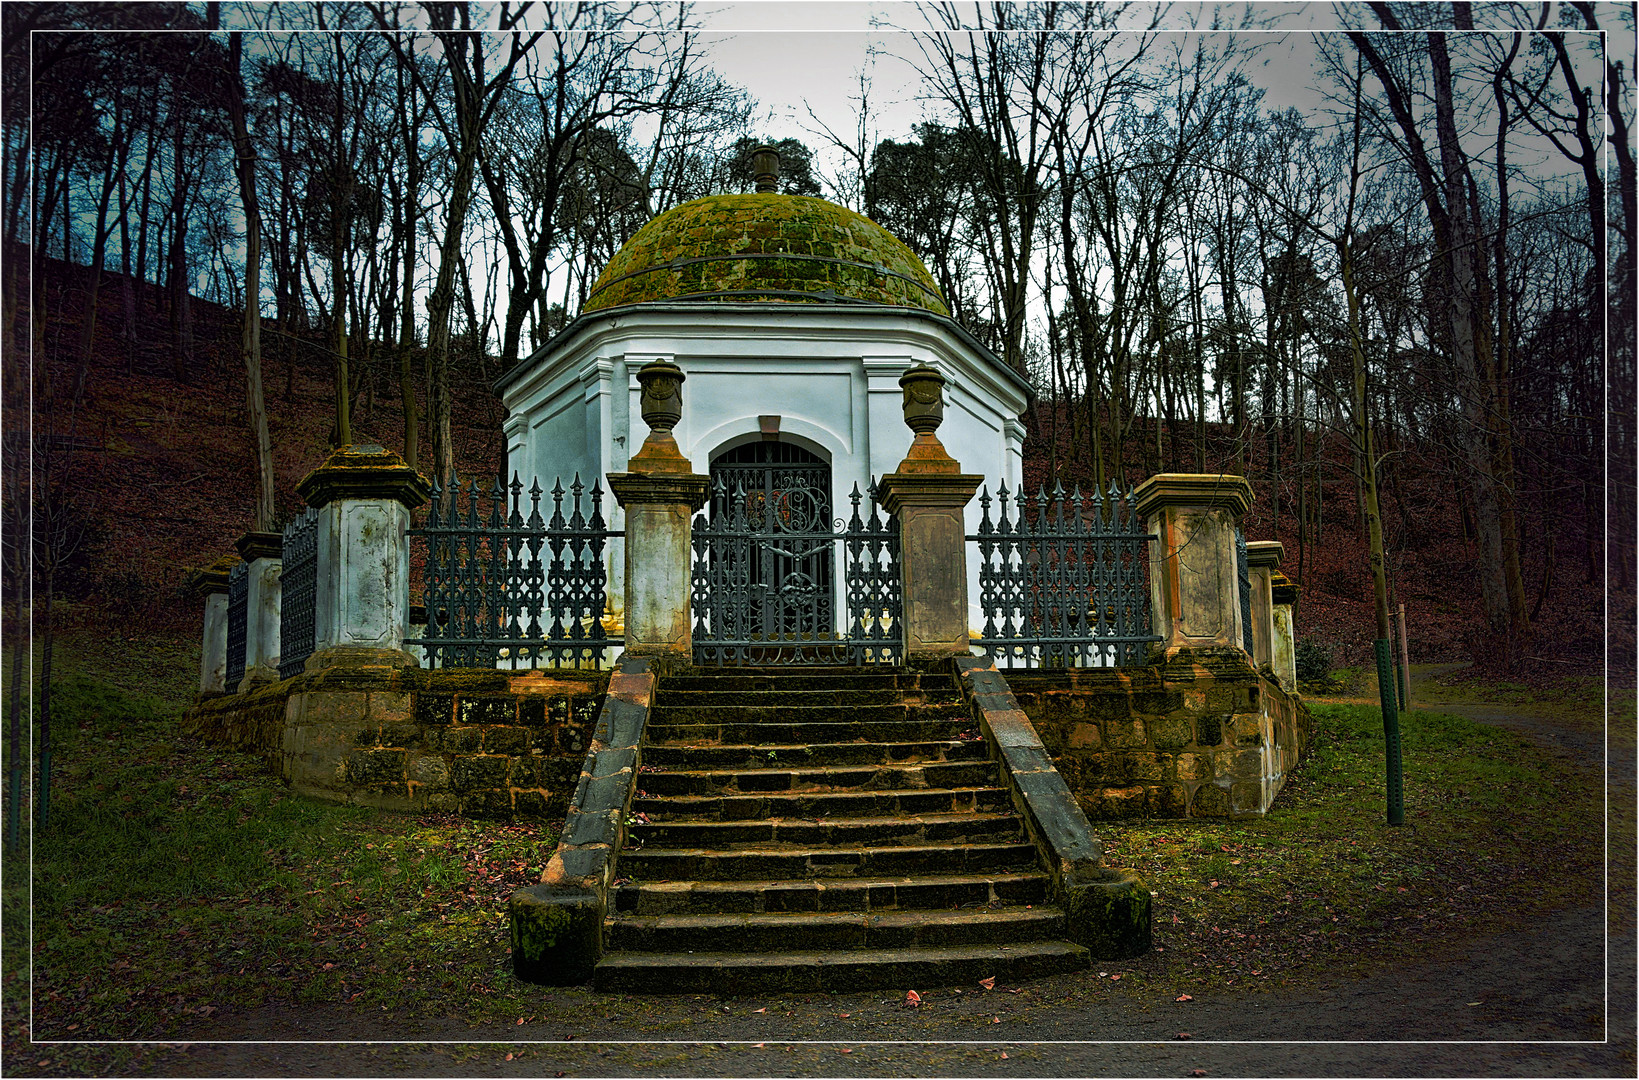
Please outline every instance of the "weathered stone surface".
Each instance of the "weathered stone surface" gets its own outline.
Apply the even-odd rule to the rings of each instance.
[[[1227,790],[1212,784],[1206,784],[1196,789],[1190,810],[1194,816],[1213,817],[1227,816],[1229,812],[1229,794]]]
[[[514,755],[529,753],[529,734],[526,728],[511,726],[493,726],[484,729],[483,745],[486,753]]]
[[[443,731],[440,745],[445,752],[465,755],[476,754],[482,750],[484,735],[484,728],[465,726],[463,727],[452,727]]]
[[[491,818],[504,818],[512,816],[512,798],[510,790],[501,788],[470,791],[461,796],[461,807],[463,812],[474,817]]]
[[[412,760],[407,770],[409,779],[432,790],[442,790],[448,787],[450,780],[450,771],[448,762],[441,757],[429,755],[421,755]]]
[[[1150,719],[1147,723],[1151,743],[1157,750],[1174,750],[1186,746],[1191,740],[1193,734],[1189,720],[1173,718]]]
[[[360,750],[348,755],[346,769],[347,781],[356,784],[374,784],[389,781],[402,781],[405,777],[406,752],[400,750]]]
[[[502,787],[506,782],[511,760],[501,756],[472,756],[454,758],[450,764],[451,785],[458,793],[468,793],[483,788]]]
[[[454,695],[422,692],[416,696],[415,715],[417,723],[430,726],[447,725],[453,722],[454,710]]]
[[[501,725],[514,723],[516,715],[516,706],[512,697],[478,697],[462,696],[457,700],[456,717],[457,723],[476,725]]]
[[[1087,947],[1095,959],[1123,959],[1146,955],[1152,948],[1152,913],[1150,892],[1138,877],[1129,875],[1112,882],[1098,882],[1069,886],[1063,891],[1061,902],[1065,910],[1067,936],[1070,940]]]
[[[1104,726],[1103,735],[1106,746],[1113,749],[1140,748],[1148,745],[1146,724],[1144,720],[1136,720],[1109,723]]]

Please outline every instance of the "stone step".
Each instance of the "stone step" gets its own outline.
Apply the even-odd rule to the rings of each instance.
[[[1087,949],[1066,941],[1044,940],[1009,945],[937,946],[831,952],[821,950],[778,953],[706,952],[687,953],[623,952],[608,953],[594,970],[594,988],[609,992],[664,992],[739,995],[773,992],[815,992],[889,988],[897,991],[973,983],[992,976],[1004,985],[1084,969],[1091,964]]]
[[[847,877],[969,873],[1006,869],[1035,869],[1036,850],[1030,842],[991,842],[928,846],[828,847],[743,846],[728,850],[701,848],[640,848],[623,850],[618,857],[617,875],[637,882],[786,879],[824,879]]]
[[[833,689],[811,690],[702,689],[682,690],[667,686],[656,690],[654,706],[657,710],[678,707],[722,707],[743,708],[775,706],[845,708],[865,706],[892,706],[904,704],[960,704],[962,695],[955,689],[928,691],[899,689],[890,686],[870,689],[856,689],[844,686]]]
[[[633,809],[657,821],[673,819],[743,821],[764,818],[828,818],[846,815],[883,816],[952,812],[1005,810],[1011,805],[1007,791],[999,786],[771,795],[678,795],[663,797],[649,795],[644,788],[633,802]]]
[[[926,875],[914,877],[872,877],[807,880],[677,881],[628,883],[614,887],[611,908],[618,913],[641,915],[801,912],[859,912],[893,910],[940,910],[996,904],[1043,904],[1047,897],[1049,878],[1042,871],[1034,870],[1009,873]]]
[[[799,667],[788,666],[693,669],[668,675],[658,683],[657,692],[682,691],[758,691],[857,690],[892,689],[903,691],[959,689],[955,677],[947,672],[916,672],[898,668],[859,668],[806,665]]]
[[[769,722],[740,722],[728,711],[719,723],[671,723],[668,718],[651,721],[645,730],[645,739],[651,745],[751,744],[791,746],[859,741],[884,742],[924,742],[950,740],[965,732],[977,740],[977,728],[971,718],[964,716],[939,719],[877,721],[866,725],[839,719],[826,722],[783,723]]]
[[[728,704],[656,707],[651,714],[650,724],[785,724],[846,721],[861,725],[889,722],[961,720],[972,727],[971,717],[960,703],[925,704],[906,704],[900,703],[851,706],[774,704],[747,706]]]
[[[892,764],[816,765],[797,768],[740,768],[712,769],[659,766],[659,771],[644,771],[637,777],[637,786],[651,796],[696,795],[702,796],[768,793],[818,793],[830,791],[874,791],[992,786],[999,784],[999,763],[982,756],[983,743],[960,745],[977,747],[981,753],[971,754],[967,760],[924,760]],[[650,753],[663,747],[645,749],[645,769],[655,769]]]
[[[623,915],[606,920],[605,947],[612,951],[665,952],[709,951],[731,944],[742,953],[838,949],[896,949],[920,946],[968,946],[1009,944],[1062,936],[1064,925],[1063,912],[1056,907],[1006,907],[951,911],[920,911],[741,914]]]
[[[970,761],[986,759],[987,747],[982,740],[945,739],[910,742],[860,742],[800,744],[759,743],[722,745],[652,744],[642,749],[643,764],[665,768],[720,769],[764,769],[827,766],[905,764],[928,761]]]
[[[1021,835],[1021,820],[1015,813],[985,813],[965,812],[896,817],[845,817],[818,821],[801,818],[783,818],[733,821],[710,820],[641,822],[628,827],[628,842],[633,848],[701,848],[717,850],[739,850],[740,846],[816,848],[823,846],[857,847],[893,845],[917,847],[938,844],[992,843],[1018,839]]]

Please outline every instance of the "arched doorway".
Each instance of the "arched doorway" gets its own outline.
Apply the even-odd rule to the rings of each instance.
[[[711,460],[712,488],[711,520],[719,532],[708,554],[713,614],[731,639],[782,645],[835,640],[835,552],[831,470],[828,462],[795,443],[765,440],[734,447]]]

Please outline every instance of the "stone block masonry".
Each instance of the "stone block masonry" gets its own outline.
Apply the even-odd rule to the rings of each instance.
[[[1094,820],[1140,817],[1256,817],[1267,812],[1308,744],[1311,720],[1300,699],[1267,675],[1253,671],[1243,651],[1230,649],[1181,651],[1165,664],[1141,668],[1008,672],[1008,683],[1085,813]]]
[[[483,670],[353,669],[325,668],[248,694],[202,701],[187,717],[187,728],[203,737],[264,756],[297,793],[322,800],[410,812],[443,811],[481,818],[561,819],[573,794],[609,677],[608,672],[512,672]]]

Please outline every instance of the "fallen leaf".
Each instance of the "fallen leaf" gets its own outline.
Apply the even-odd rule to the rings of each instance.
[[[768,1008],[764,1007],[756,1010],[755,1009],[755,1013],[766,1013]]]
[[[998,1024],[1001,1022],[999,1016],[993,1016],[991,1023],[994,1024]]]
[[[1203,1077],[1207,1075],[1207,1070],[1198,1068],[1192,1070],[1190,1074],[1193,1077]]]
[[[519,1017],[516,1022],[517,1025],[520,1026],[524,1024],[526,1020],[522,1017]]]
[[[1181,994],[1174,1000],[1177,1002],[1187,1002],[1193,1000],[1191,995],[1187,994]]]
[[[921,1001],[920,995],[914,990],[907,991],[905,1000],[907,1005],[914,1007],[919,1005]]]
[[[1005,1052],[1001,1052],[1000,1057],[1003,1059],[1007,1059],[1009,1055]]]
[[[849,1054],[853,1052],[853,1049],[849,1048],[841,1048],[840,1052],[845,1054]]]
[[[1112,981],[1117,981],[1123,977],[1118,973],[1110,976]]]
[[[510,1061],[514,1060],[514,1054],[509,1052],[506,1056],[505,1060]]]
[[[995,977],[993,976],[980,980],[978,984],[986,990],[993,990],[995,985]]]
[[[1177,1040],[1187,1040],[1191,1038],[1191,1034],[1187,1032],[1177,1032],[1174,1037]]]

